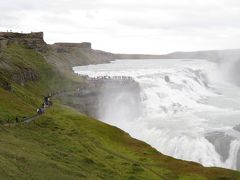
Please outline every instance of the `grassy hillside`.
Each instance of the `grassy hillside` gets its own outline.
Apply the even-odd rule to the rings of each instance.
[[[195,179],[199,180],[208,179],[236,179],[240,178],[239,172],[218,168],[205,168],[198,164],[174,159],[163,155],[145,143],[132,138],[126,133],[115,127],[103,123],[88,117],[68,107],[64,106],[57,100],[54,101],[54,106],[48,109],[45,114],[29,124],[15,124],[7,125],[3,122],[8,118],[13,121],[16,116],[30,116],[34,114],[36,109],[41,103],[44,95],[48,93],[60,90],[75,84],[59,74],[45,60],[41,55],[33,50],[26,49],[20,46],[15,45],[7,48],[1,53],[0,62],[0,67],[1,71],[0,78],[2,84],[9,84],[10,89],[4,86],[0,87],[0,119],[3,123],[0,127],[0,179],[91,179],[164,179],[168,180],[175,179],[179,179],[190,180]],[[14,78],[14,74],[21,78]]]
[[[194,163],[179,161],[162,155],[152,148],[144,143],[131,138],[129,135],[116,128],[87,117],[71,109],[56,104],[53,109],[49,109],[47,113],[36,121],[28,125],[19,125],[10,127],[2,127],[0,133],[0,173],[2,178],[9,179],[16,177],[20,179],[79,179],[83,178],[94,179],[208,179],[217,179],[217,177],[232,177],[240,174],[236,172],[214,168],[205,168]]]
[[[65,87],[71,83],[67,79],[56,72],[45,60],[40,54],[33,50],[27,49],[21,46],[15,45],[11,45],[3,51],[0,55],[0,84],[8,84],[11,88],[6,90],[5,86],[0,86],[0,95],[0,122],[8,119],[13,120],[17,116],[19,117],[32,115],[41,104],[44,96],[51,92],[54,92]]]

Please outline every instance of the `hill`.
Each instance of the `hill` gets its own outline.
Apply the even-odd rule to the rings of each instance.
[[[163,155],[147,144],[138,140],[131,138],[128,134],[117,128],[103,123],[95,119],[88,117],[72,108],[62,105],[60,101],[55,96],[53,107],[47,109],[45,114],[37,117],[34,121],[27,124],[21,123],[15,123],[16,116],[21,120],[25,117],[29,117],[36,114],[36,110],[42,103],[44,96],[50,93],[72,90],[76,86],[83,81],[59,69],[57,60],[65,62],[70,55],[73,47],[69,47],[69,52],[58,52],[59,45],[48,46],[42,39],[42,36],[28,35],[10,34],[10,37],[3,34],[4,43],[2,43],[0,57],[0,119],[1,123],[0,128],[0,179],[117,179],[183,179],[187,180],[198,179],[240,179],[240,172],[219,168],[207,168],[196,163],[179,160]],[[113,55],[107,53],[90,49],[85,47],[78,50],[76,48],[74,52],[84,53],[84,57],[88,57],[87,61],[80,62],[81,58],[76,59],[76,63],[91,63],[99,58],[109,57]],[[54,61],[49,58],[55,56]],[[97,57],[98,52],[102,55]],[[60,53],[65,53],[61,57]]]

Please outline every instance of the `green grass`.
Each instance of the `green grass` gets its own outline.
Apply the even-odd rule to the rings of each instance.
[[[2,126],[0,132],[0,174],[3,179],[10,179],[16,177],[20,179],[79,179],[84,178],[91,179],[169,179],[194,179],[198,180],[207,179],[216,179],[219,177],[235,177],[240,176],[238,172],[231,171],[217,168],[205,168],[197,164],[178,160],[162,155],[148,145],[132,138],[126,133],[117,128],[87,117],[72,109],[61,105],[57,103],[53,108],[48,109],[47,113],[35,121],[27,125],[11,125],[11,127],[6,127]]]
[[[163,155],[150,146],[145,143],[132,138],[126,133],[115,127],[108,125],[84,115],[71,108],[62,105],[56,99],[52,108],[48,109],[45,114],[29,124],[20,124],[0,125],[0,179],[42,179],[46,180],[61,179],[71,180],[78,179],[147,179],[151,180],[158,179],[163,179],[167,180],[176,179],[188,180],[219,179],[240,179],[240,172],[217,168],[206,168],[196,163],[179,160]],[[64,89],[70,85],[75,85],[75,83],[61,76],[46,62],[42,56],[33,50],[29,50],[19,46],[11,46],[3,52],[4,59],[0,59],[9,67],[1,70],[0,78],[10,82],[14,91],[8,91],[0,88],[0,120],[5,121],[8,117],[11,121],[17,116],[30,116],[34,114],[36,109],[43,100],[43,96],[50,92]],[[23,86],[11,80],[11,73],[21,72],[24,67],[33,69],[39,76],[38,81],[28,82]]]
[[[10,91],[6,91],[0,87],[0,122],[4,122],[8,119],[12,121],[17,117],[31,116],[31,115],[35,114],[36,110],[41,104],[44,96],[51,92],[56,92],[57,90],[61,90],[74,84],[70,81],[64,77],[56,71],[46,62],[42,55],[33,50],[27,49],[21,46],[11,45],[10,47],[4,50],[0,57],[0,82],[2,78],[3,79],[11,84],[12,90]],[[12,75],[20,75],[26,69],[31,69],[39,77],[37,81],[27,81],[24,86],[13,80]]]

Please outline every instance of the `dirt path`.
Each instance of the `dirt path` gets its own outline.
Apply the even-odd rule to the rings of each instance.
[[[35,115],[29,118],[27,118],[20,123],[25,123],[26,124],[31,122],[35,120],[41,116],[39,115]]]
[[[11,124],[18,124],[22,123],[23,124],[27,124],[39,118],[39,116],[40,118],[42,114],[37,114],[30,117],[26,118],[25,117],[22,121],[16,122],[6,123],[2,125],[4,126],[9,126]],[[68,93],[76,92],[76,90],[68,91],[64,90],[56,93],[50,93],[53,94],[49,97],[52,99],[56,98],[57,97],[61,96]],[[50,107],[45,108],[46,110],[52,106],[48,106]]]

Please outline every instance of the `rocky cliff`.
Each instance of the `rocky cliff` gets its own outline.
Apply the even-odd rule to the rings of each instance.
[[[33,61],[37,61],[39,58],[39,54],[32,52],[32,50],[29,50],[28,54],[25,53],[28,51],[23,51],[23,48],[20,47],[15,45],[12,45],[7,48],[3,48],[1,53],[0,54],[0,87],[1,87],[6,90],[11,91],[12,89],[12,84],[15,83],[20,84],[18,85],[24,86],[27,82],[31,81],[35,81],[39,80],[39,76],[38,67],[34,65],[33,66]]]
[[[92,64],[106,63],[116,59],[156,59],[163,57],[158,55],[124,54],[115,54],[98,50],[92,49],[91,43],[87,42],[77,43],[66,43],[64,42],[56,43],[52,45],[48,45],[44,40],[43,36],[43,32],[37,32],[26,34],[21,33],[5,32],[0,32],[0,53],[5,48],[10,45],[14,44],[21,45],[27,48],[36,50],[44,55],[46,61],[56,67],[60,72],[65,73],[72,74],[72,67],[75,66],[85,65]]]
[[[57,43],[50,46],[49,45],[49,50],[44,55],[47,61],[51,64],[55,66],[60,72],[67,73],[72,73],[72,67],[76,66],[92,64],[106,63],[115,59],[116,58],[114,54],[98,50],[95,50],[91,48],[91,43],[83,42],[85,43]]]
[[[0,32],[0,51],[7,47],[8,45],[15,44],[22,45],[30,49],[34,49],[41,52],[46,52],[48,48],[48,46],[45,42],[43,38],[43,32],[35,32],[27,34],[21,33],[4,32]]]
[[[0,81],[0,86],[7,90],[11,90],[11,83],[15,82],[22,85],[29,81],[35,81],[39,79],[37,68],[32,66],[27,57],[21,62],[15,61],[17,59],[18,53],[22,53],[20,47],[31,50],[33,50],[38,53],[45,58],[45,61],[52,65],[60,72],[65,75],[67,74],[72,77],[73,75],[72,67],[80,65],[95,64],[108,62],[115,59],[115,55],[103,51],[95,50],[91,49],[91,43],[87,42],[79,43],[57,43],[52,45],[48,45],[44,40],[43,36],[43,32],[37,32],[26,34],[22,33],[6,32],[0,32],[0,72],[1,76]],[[9,58],[9,54],[16,56],[16,58]],[[21,54],[23,58],[26,55]],[[11,78],[11,82],[9,81]],[[37,60],[38,58],[34,59]]]
[[[55,43],[54,45],[59,47],[59,49],[62,48],[75,48],[73,47],[80,48],[84,48],[91,49],[91,43],[89,42],[83,42],[81,43]]]
[[[106,110],[105,108],[112,105],[113,100],[120,96],[122,101],[128,101],[130,95],[130,102],[128,108],[132,118],[133,117],[137,116],[136,111],[140,111],[140,88],[138,83],[132,80],[107,80],[101,79],[99,80],[89,80],[84,83],[82,83],[72,92],[63,95],[59,97],[64,104],[73,107],[79,111],[89,116],[97,119],[103,116],[103,114]],[[126,97],[121,94],[129,94]]]

